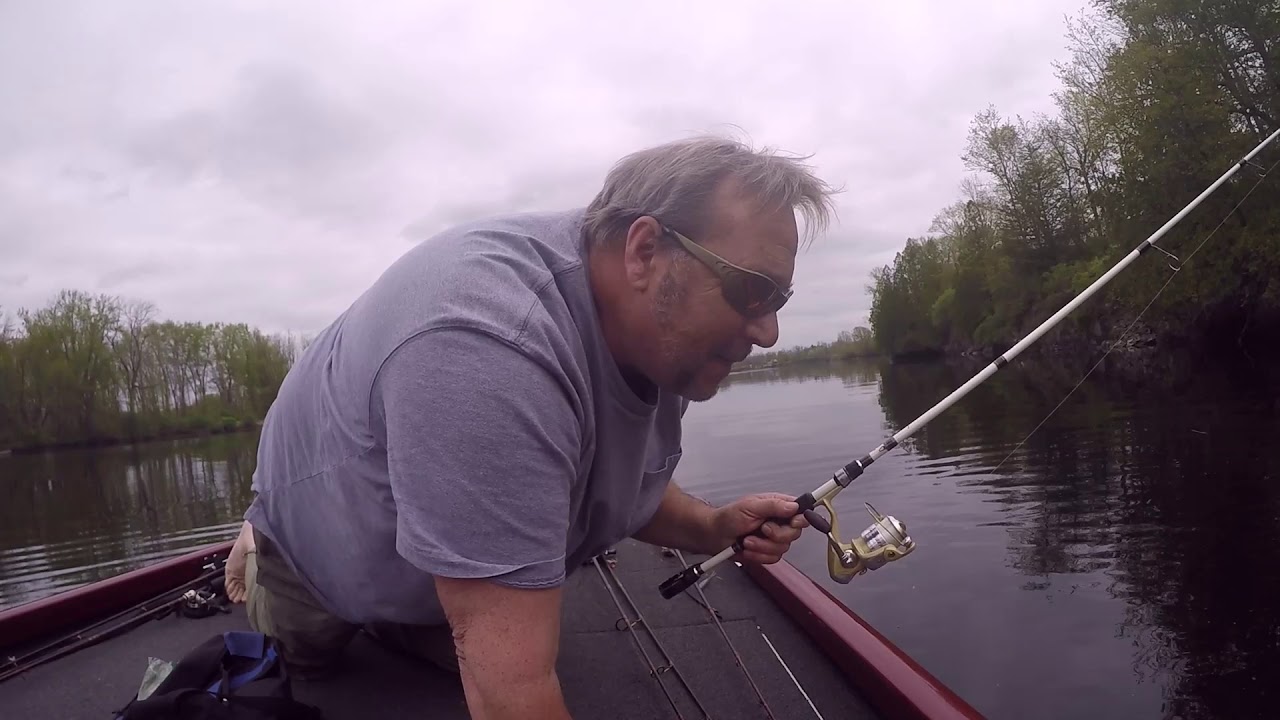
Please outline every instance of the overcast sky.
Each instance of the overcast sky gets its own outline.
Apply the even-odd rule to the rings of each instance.
[[[1079,15],[1084,0],[881,2],[430,2],[59,2],[0,3],[0,309],[43,306],[63,287],[153,301],[168,319],[247,322],[268,331],[314,332],[328,323],[413,242],[452,223],[489,213],[586,205],[611,163],[633,149],[693,133],[738,127],[752,143],[808,154],[824,179],[843,187],[837,223],[797,259],[796,296],[782,314],[779,348],[830,340],[840,331],[867,322],[869,270],[890,261],[907,237],[926,232],[935,213],[956,198],[966,172],[960,158],[971,118],[991,102],[1007,115],[1051,111],[1055,61],[1066,58],[1064,17]]]

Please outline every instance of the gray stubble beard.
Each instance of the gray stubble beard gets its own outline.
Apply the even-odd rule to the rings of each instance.
[[[687,394],[693,383],[699,367],[686,367],[678,350],[681,335],[673,319],[673,314],[682,306],[686,296],[685,289],[674,276],[679,273],[670,273],[662,278],[659,285],[654,311],[656,323],[661,332],[659,352],[663,362],[669,367],[677,367],[677,373],[672,382],[674,392],[695,402],[710,399],[711,396],[692,398]],[[715,394],[714,388],[710,396]]]

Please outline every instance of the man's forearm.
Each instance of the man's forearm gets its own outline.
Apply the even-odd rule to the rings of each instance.
[[[713,532],[711,520],[715,510],[712,506],[683,492],[673,480],[668,485],[658,508],[649,522],[633,536],[637,540],[656,545],[675,548],[688,552],[710,554],[720,551],[723,547],[714,547],[718,542]]]

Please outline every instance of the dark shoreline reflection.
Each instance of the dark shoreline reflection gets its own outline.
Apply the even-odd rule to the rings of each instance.
[[[241,515],[250,500],[250,483],[255,460],[257,432],[173,441],[161,441],[128,446],[0,457],[0,607],[6,607],[126,571],[199,545],[233,537]]]
[[[1046,602],[1081,592],[1094,593],[1111,614],[1083,626],[1129,644],[1131,674],[1115,678],[1117,693],[1129,685],[1159,684],[1163,703],[1144,718],[1272,717],[1280,693],[1268,679],[1280,672],[1280,561],[1280,454],[1273,441],[1280,429],[1275,368],[1187,371],[1141,383],[1097,374],[1078,389],[1050,416],[1086,370],[1030,364],[1006,367],[894,451],[911,457],[880,460],[875,472],[930,475],[934,484],[950,480],[959,492],[981,496],[988,505],[980,526],[1001,529],[1006,538],[1004,563],[1021,577],[1018,591],[1042,594]],[[726,390],[839,380],[844,388],[875,384],[883,438],[908,424],[982,368],[982,362],[964,364],[862,362],[851,364],[809,364],[734,375]],[[1038,658],[1058,647],[1066,658],[1083,638],[1044,626],[1021,629],[1041,643]],[[962,673],[964,649],[937,637],[923,652]],[[1060,692],[1042,678],[1021,685],[1011,676],[992,695]],[[870,588],[827,585],[843,598],[867,597]],[[821,557],[797,559],[811,576],[822,576]],[[955,600],[939,597],[936,613],[965,613]],[[870,450],[877,441],[847,448],[848,461]],[[1099,698],[1096,717],[1132,717],[1124,712],[1111,713]],[[989,603],[1003,604],[1001,588],[987,588]],[[1058,671],[1068,678],[1079,666],[1065,663]],[[819,477],[787,490],[812,489]],[[1024,602],[1009,596],[1009,614]],[[853,499],[842,513],[861,512]],[[897,581],[891,576],[875,580],[884,587]],[[916,516],[927,534],[932,520]],[[977,567],[991,567],[991,562],[975,556]]]

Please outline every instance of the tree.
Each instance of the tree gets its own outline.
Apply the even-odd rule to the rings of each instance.
[[[48,306],[35,311],[19,310],[20,327],[0,314],[0,446],[35,446],[163,436],[171,433],[231,428],[263,419],[294,359],[294,342],[288,337],[267,335],[246,325],[157,322],[158,310],[153,303],[69,290],[59,293]]]
[[[938,213],[926,237],[909,238],[892,263],[871,272],[872,331],[880,347],[893,354],[929,349],[963,350],[1011,344],[1057,309],[1197,195],[1233,161],[1276,127],[1280,106],[1280,5],[1252,0],[1205,3],[1186,0],[1101,0],[1099,13],[1069,24],[1070,61],[1056,67],[1063,88],[1055,94],[1056,116],[1006,119],[992,106],[974,117],[963,159],[976,174],[962,185],[962,199]],[[1264,341],[1280,334],[1280,223],[1280,209],[1259,200],[1261,192],[1224,222],[1215,250],[1194,257],[1195,269],[1167,288],[1142,318],[1165,339],[1205,344],[1227,332],[1241,343],[1247,329]],[[1139,263],[1097,301],[1080,309],[1060,327],[1085,352],[1107,339],[1109,330],[1142,310],[1168,279],[1167,263]],[[1258,177],[1248,170],[1213,194],[1161,242],[1184,255],[1231,213]]]

